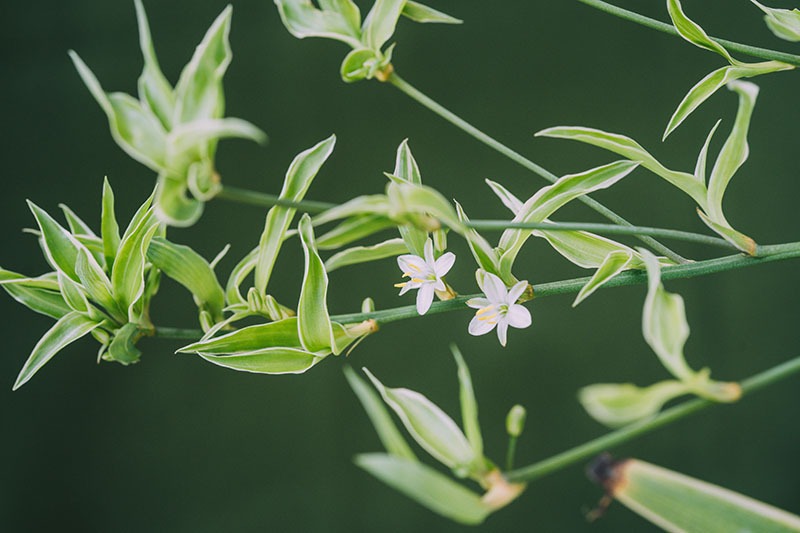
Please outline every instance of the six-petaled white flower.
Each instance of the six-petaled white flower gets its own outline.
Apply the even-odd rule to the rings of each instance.
[[[417,312],[423,316],[429,309],[433,301],[435,291],[446,291],[446,286],[442,278],[446,275],[453,265],[455,260],[455,255],[451,252],[447,252],[437,259],[434,258],[432,241],[428,239],[424,247],[424,257],[410,254],[399,256],[397,260],[399,268],[403,271],[403,276],[411,278],[407,282],[396,284],[395,287],[401,287],[400,296],[413,289],[418,289],[416,302]]]
[[[496,326],[499,340],[502,346],[506,346],[508,325],[517,328],[525,328],[531,325],[531,316],[529,310],[516,302],[525,291],[528,285],[527,281],[520,281],[509,290],[498,276],[490,273],[484,273],[480,287],[486,298],[473,298],[468,301],[467,305],[478,310],[469,325],[469,333],[476,336],[488,333]]]

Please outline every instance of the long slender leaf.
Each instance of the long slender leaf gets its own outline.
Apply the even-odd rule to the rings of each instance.
[[[0,284],[7,293],[18,302],[35,312],[58,319],[72,311],[66,303],[62,295],[56,290],[42,287],[36,279],[28,278],[20,274],[0,268]]]
[[[321,250],[328,250],[340,248],[363,238],[396,226],[394,222],[382,215],[359,215],[343,221],[333,229],[317,237],[317,247]]]
[[[462,422],[465,434],[476,455],[483,456],[483,441],[478,416],[478,405],[473,388],[472,381],[469,369],[459,349],[455,344],[451,344],[451,350],[458,367],[458,374],[460,389],[460,400],[462,416]]]
[[[274,347],[252,352],[226,356],[218,356],[202,353],[198,354],[206,360],[216,365],[235,370],[263,374],[296,374],[305,372],[324,358],[303,350],[284,347]]]
[[[145,10],[141,0],[134,0],[138,23],[140,47],[144,61],[144,67],[138,81],[138,87],[140,99],[160,121],[164,128],[168,130],[172,128],[172,118],[174,114],[175,99],[172,87],[162,72],[157,59],[153,44]]]
[[[325,268],[329,273],[339,268],[356,264],[380,260],[385,258],[398,256],[408,252],[407,246],[402,238],[395,238],[370,246],[361,246],[349,248],[335,254],[328,259],[325,263]]]
[[[147,249],[152,238],[160,226],[152,215],[152,211],[148,211],[148,215],[141,218],[136,226],[128,228],[120,243],[119,250],[111,274],[111,282],[115,298],[122,309],[127,310],[129,321],[136,322],[139,317],[135,316],[135,305],[143,294],[145,286],[144,275]],[[135,217],[131,224],[137,219]]]
[[[418,23],[432,23],[459,24],[463,23],[463,21],[428,6],[410,0],[406,2],[401,14]]]
[[[625,270],[628,269],[633,259],[633,254],[628,251],[619,250],[609,253],[608,255],[592,277],[581,289],[573,303],[573,308],[587,298],[606,283]]]
[[[298,304],[298,332],[304,348],[312,352],[329,349],[335,349],[332,327],[327,305],[327,299],[328,277],[323,263],[315,247],[311,220],[308,214],[304,214],[299,223],[299,233],[304,253],[305,262],[303,282]]]
[[[581,388],[578,395],[581,404],[591,417],[603,424],[610,427],[619,427],[648,418],[657,414],[665,403],[677,397],[692,392],[686,384],[673,380],[666,380],[647,387],[641,387],[628,383],[623,384],[601,383],[591,385]]]
[[[102,201],[101,224],[101,233],[106,261],[107,269],[111,269],[119,248],[120,239],[119,228],[116,218],[114,193],[106,177],[103,186]]]
[[[374,5],[365,18],[362,28],[363,40],[367,47],[379,51],[392,35],[394,33],[397,22],[405,6],[406,0],[375,0]]]
[[[352,14],[346,15],[329,10],[323,11],[315,7],[310,0],[274,0],[284,25],[291,34],[300,39],[308,37],[319,37],[335,39],[346,43],[354,48],[362,47],[360,31],[351,25]]]

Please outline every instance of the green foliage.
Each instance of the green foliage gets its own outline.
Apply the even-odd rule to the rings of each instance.
[[[800,11],[796,8],[791,10],[774,8],[768,7],[754,0],[750,1],[765,13],[764,20],[766,24],[775,36],[785,40],[795,42],[800,41]]]
[[[112,136],[118,145],[132,157],[158,173],[158,184],[155,200],[155,213],[162,222],[178,226],[188,226],[197,221],[203,211],[203,204],[220,190],[219,177],[213,164],[218,140],[230,137],[246,138],[263,143],[266,137],[258,128],[242,120],[224,117],[224,101],[222,80],[232,57],[228,38],[232,10],[230,6],[223,11],[211,26],[189,62],[184,68],[174,90],[161,71],[155,53],[145,12],[141,0],[135,0],[141,48],[144,59],[144,67],[138,83],[139,99],[120,93],[106,93],[92,72],[74,51],[69,53],[74,65],[89,90],[107,116]]]

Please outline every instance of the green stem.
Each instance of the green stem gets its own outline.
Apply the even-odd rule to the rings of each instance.
[[[515,457],[518,437],[510,436],[509,438],[507,452],[506,457],[505,470],[510,471],[513,467],[514,459]]]
[[[477,128],[442,106],[417,89],[393,72],[389,77],[387,81],[402,92],[433,112],[481,142],[520,165],[552,183],[559,178],[555,175]],[[598,202],[587,196],[580,196],[579,200],[609,220],[619,225],[630,226],[629,222],[614,212]],[[684,263],[688,261],[651,237],[640,235],[639,239],[655,251],[668,257],[677,263]]]
[[[479,230],[531,229],[536,230],[559,231],[589,231],[604,234],[615,235],[646,235],[663,238],[680,240],[724,248],[730,250],[737,250],[734,246],[723,239],[696,233],[660,228],[633,226],[620,226],[611,224],[564,222],[524,223],[495,220],[476,220],[466,223],[468,227]]]
[[[204,333],[202,330],[171,327],[156,327],[153,331],[153,336],[157,337],[181,340],[191,340],[195,341],[202,337]]]
[[[690,415],[717,404],[716,402],[703,399],[693,399],[664,411],[650,420],[630,425],[531,465],[511,471],[505,475],[510,482],[530,482],[593,456]],[[746,379],[741,384],[743,396],[756,392],[800,372],[800,357],[797,357]]]
[[[303,200],[298,202],[282,199],[277,196],[260,192],[228,186],[224,186],[220,192],[216,195],[216,198],[234,202],[263,207],[271,207],[276,205],[295,208],[307,213],[319,213],[333,207],[337,207],[337,204],[315,201]]]
[[[616,6],[600,0],[577,0],[599,10],[618,17],[673,36],[680,36],[676,29],[671,25]],[[710,37],[730,50],[767,60],[775,60],[794,65],[800,67],[800,56],[796,55],[748,45],[715,37]]]

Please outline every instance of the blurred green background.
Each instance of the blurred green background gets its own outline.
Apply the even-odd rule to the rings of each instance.
[[[268,377],[226,371],[188,355],[172,355],[179,341],[144,340],[142,362],[132,367],[96,363],[94,342],[87,339],[66,349],[19,392],[9,390],[26,356],[50,322],[1,296],[3,355],[0,359],[0,523],[5,531],[454,531],[462,529],[390,490],[351,464],[354,453],[379,450],[380,443],[341,374],[344,359],[330,359],[304,376]],[[400,23],[394,64],[406,80],[559,175],[613,160],[603,151],[568,142],[533,138],[533,132],[554,125],[586,125],[631,135],[672,168],[690,170],[706,134],[718,117],[724,121],[713,147],[719,149],[735,115],[736,97],[723,89],[662,145],[659,136],[684,92],[723,60],[680,40],[599,13],[577,2],[490,2],[442,0],[430,3],[465,20],[461,27]],[[235,56],[226,79],[227,114],[250,120],[271,135],[267,148],[236,140],[221,143],[217,164],[225,183],[276,194],[292,156],[335,131],[338,145],[307,197],[338,202],[359,194],[381,192],[399,142],[408,136],[426,183],[459,200],[474,219],[508,216],[482,181],[490,177],[528,198],[544,181],[489,150],[391,88],[372,81],[346,86],[337,73],[346,47],[331,41],[293,39],[283,27],[269,0],[236,0],[231,38]],[[53,213],[60,201],[97,224],[102,177],[107,174],[118,195],[118,214],[125,221],[151,190],[155,177],[112,143],[105,118],[72,68],[65,51],[76,49],[108,90],[134,91],[141,66],[132,1],[4,2],[0,38],[4,193],[0,198],[0,265],[34,275],[46,269],[35,239],[19,231],[34,224],[24,200],[28,197]],[[581,410],[574,396],[579,386],[602,381],[654,382],[667,375],[640,335],[643,286],[602,291],[574,310],[568,296],[533,302],[533,328],[510,332],[509,347],[501,350],[495,337],[469,338],[467,311],[392,324],[362,344],[349,359],[355,367],[367,366],[387,384],[418,389],[456,416],[457,382],[448,343],[459,343],[472,369],[489,456],[501,460],[505,452],[504,415],[515,402],[528,407],[528,425],[519,446],[518,462],[525,465],[605,432]],[[796,423],[800,392],[796,378],[735,405],[715,408],[610,451],[640,458],[737,490],[800,513],[800,426]],[[710,366],[718,379],[740,379],[798,354],[797,262],[789,262],[666,284],[685,297],[692,332],[686,354],[693,367]],[[798,74],[784,73],[757,79],[762,90],[751,127],[751,157],[729,187],[726,208],[731,223],[764,243],[798,240]],[[652,527],[616,503],[602,520],[589,526],[583,517],[602,495],[576,465],[536,482],[516,503],[488,519],[483,531],[649,531]],[[642,169],[596,198],[638,224],[705,231],[688,198]],[[162,68],[172,82],[225,1],[145,2]],[[263,225],[264,210],[213,200],[199,224],[169,234],[211,258],[228,242],[233,248],[218,270],[225,274],[256,243]],[[685,10],[713,34],[796,52],[797,46],[774,39],[762,23],[760,12],[746,0],[685,0]],[[388,261],[335,272],[329,301],[333,312],[352,312],[370,295],[381,308],[412,303],[412,296],[396,297],[397,266]],[[531,242],[517,268],[518,276],[540,283],[585,274],[539,242]],[[166,279],[153,308],[158,325],[194,327],[196,315],[189,295]],[[292,302],[299,294],[300,249],[294,242],[285,247],[274,283],[280,301]],[[450,281],[463,292],[476,291],[465,245],[454,237],[451,246],[459,257]],[[663,1],[628,1],[621,4],[666,20]],[[560,211],[558,220],[597,221],[595,214],[579,204]],[[675,244],[683,254],[702,259],[717,251]]]

